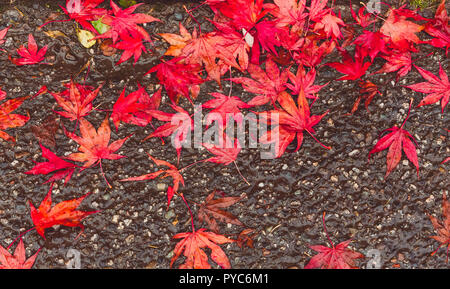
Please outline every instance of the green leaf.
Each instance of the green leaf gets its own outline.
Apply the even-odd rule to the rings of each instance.
[[[97,19],[99,20],[91,21],[91,22],[93,26],[97,31],[100,34],[102,34],[106,32],[110,29],[110,26],[105,24],[101,22],[101,19]]]
[[[136,1],[132,0],[120,0],[119,3],[119,5],[123,7],[123,8],[127,8],[131,6],[136,4]]]

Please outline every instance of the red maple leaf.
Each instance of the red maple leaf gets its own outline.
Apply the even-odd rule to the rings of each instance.
[[[280,93],[285,90],[286,83],[288,78],[288,74],[286,70],[280,71],[276,63],[269,59],[265,63],[265,72],[259,65],[249,64],[248,69],[251,78],[243,77],[231,78],[230,80],[236,83],[240,83],[246,91],[257,94],[253,99],[248,102],[248,105],[254,106],[263,105],[270,101],[271,103],[275,103]]]
[[[146,74],[156,72],[157,77],[166,90],[169,97],[173,104],[177,103],[180,95],[184,96],[191,102],[192,102],[191,98],[195,100],[200,90],[199,84],[203,83],[205,81],[200,77],[201,67],[199,64],[186,64],[179,61],[183,58],[177,57],[179,58],[174,58],[168,61],[164,61],[150,69]]]
[[[325,64],[334,68],[338,71],[347,75],[336,80],[355,80],[361,78],[365,74],[367,69],[373,63],[369,62],[364,62],[364,54],[361,46],[356,46],[355,51],[355,55],[354,60],[350,55],[345,49],[340,50],[342,57],[342,63],[337,62],[327,63]]]
[[[443,246],[447,245],[447,257],[446,261],[448,264],[448,255],[450,247],[450,201],[447,201],[447,197],[444,191],[442,205],[442,210],[443,220],[441,221],[429,214],[429,216],[434,228],[438,234],[430,237],[441,243],[439,246],[432,254],[433,255]]]
[[[139,87],[139,89],[125,96],[125,87],[115,103],[113,107],[113,111],[111,117],[115,126],[117,131],[121,121],[127,123],[137,125],[143,127],[152,121],[152,116],[145,111],[151,110],[155,110],[159,107],[161,99],[161,88],[150,97],[147,93],[144,87]]]
[[[450,92],[450,83],[447,74],[440,63],[440,68],[439,73],[440,79],[436,76],[429,72],[415,65],[414,65],[419,72],[422,76],[428,82],[423,82],[407,86],[406,87],[416,91],[424,93],[428,93],[428,95],[419,103],[418,107],[435,103],[441,100],[441,109],[443,114],[444,109],[449,102]]]
[[[1,86],[0,88],[0,100],[2,100],[6,98],[7,94],[6,92],[1,89]]]
[[[105,0],[66,0],[66,8],[60,6],[64,13],[68,15],[72,19],[79,23],[83,28],[88,30],[96,34],[98,33],[92,25],[90,21],[98,20],[101,16],[107,15],[107,10],[100,8],[95,8]]]
[[[124,39],[127,35],[131,35],[133,37],[138,37],[144,40],[150,41],[150,37],[144,28],[136,24],[149,23],[147,22],[161,21],[147,14],[139,13],[132,14],[136,8],[144,3],[141,3],[131,6],[125,9],[120,9],[120,7],[111,0],[110,3],[112,10],[112,15],[108,14],[104,15],[101,19],[102,23],[110,26],[110,29],[106,32],[102,34],[95,37],[95,39],[100,38],[112,38],[114,45],[119,38]]]
[[[429,20],[425,25],[424,31],[434,37],[434,38],[430,40],[425,42],[433,46],[437,47],[441,47],[446,49],[446,56],[450,47],[450,27],[448,24],[449,19],[446,8],[446,0],[442,0],[436,11],[435,17]]]
[[[74,83],[72,79],[69,85],[68,83],[68,89],[60,93],[55,93],[49,92],[55,99],[57,101],[58,105],[62,107],[65,111],[54,111],[58,114],[66,118],[68,118],[72,121],[76,120],[78,121],[85,116],[86,116],[92,111],[93,107],[92,102],[95,98],[104,84],[100,84],[94,91],[92,87],[78,84]]]
[[[27,259],[26,258],[26,253],[25,249],[24,244],[21,238],[14,252],[14,255],[10,254],[7,250],[0,245],[0,269],[31,269],[40,250],[39,248],[36,253]]]
[[[401,158],[402,152],[402,148],[406,155],[409,160],[415,165],[417,171],[417,175],[419,178],[419,167],[417,155],[415,147],[411,139],[415,140],[412,135],[407,131],[403,129],[403,127],[408,119],[411,106],[413,99],[411,99],[410,106],[407,117],[406,118],[400,127],[395,126],[391,128],[385,130],[382,132],[389,131],[390,133],[379,139],[375,146],[369,153],[369,159],[372,154],[389,148],[387,156],[387,168],[385,178],[389,175],[392,170],[397,166]]]
[[[138,36],[131,37],[129,34],[123,34],[121,37],[122,41],[119,42],[113,45],[113,47],[119,49],[124,50],[119,61],[115,64],[118,65],[121,63],[126,61],[132,57],[130,56],[134,56],[134,61],[133,66],[137,62],[143,52],[147,53],[147,51],[144,45],[143,46],[143,41],[138,34]]]
[[[230,19],[230,23],[238,30],[241,31],[243,27],[246,31],[250,31],[255,25],[260,20],[268,13],[268,10],[263,10],[264,6],[263,0],[236,0],[232,1],[208,1],[209,6],[216,12],[216,10],[226,17]]]
[[[60,225],[72,227],[80,227],[81,231],[76,238],[80,236],[84,230],[84,225],[80,223],[84,218],[100,211],[90,211],[88,212],[76,210],[76,209],[81,203],[90,193],[86,194],[80,198],[64,201],[52,206],[52,202],[51,195],[53,186],[53,182],[47,195],[36,210],[31,201],[29,201],[31,217],[37,233],[45,239],[45,229],[53,227],[55,225]]]
[[[313,135],[315,132],[313,127],[328,113],[328,111],[321,115],[310,115],[310,108],[303,90],[300,90],[297,100],[298,108],[291,96],[286,91],[279,94],[278,101],[281,107],[268,112],[270,114],[273,113],[278,114],[278,136],[276,130],[269,131],[261,136],[260,141],[262,143],[271,143],[275,142],[276,146],[276,152],[275,157],[280,157],[285,151],[288,145],[297,137],[297,146],[295,151],[299,150],[303,141],[303,132],[306,131],[323,147],[330,150],[330,147],[325,146],[318,141]],[[267,112],[263,112],[262,119],[264,119],[264,116]]]
[[[306,19],[309,13],[305,13],[306,4],[306,0],[274,0],[274,4],[269,3],[265,3],[264,6],[269,12],[271,14],[275,17],[274,21],[278,27],[282,27],[291,26],[291,31],[296,32],[302,30]]]
[[[66,131],[66,135],[80,145],[78,149],[80,152],[70,154],[67,158],[70,160],[78,162],[84,162],[82,170],[83,170],[97,164],[100,165],[101,172],[107,184],[111,189],[111,186],[107,180],[103,171],[101,160],[104,159],[117,160],[126,156],[120,155],[115,153],[130,136],[115,141],[109,144],[111,131],[107,115],[97,131],[87,120],[80,118],[80,127],[81,137],[71,132]]]
[[[397,71],[396,82],[401,77],[406,76],[410,71],[412,67],[412,64],[411,53],[407,51],[403,52],[393,53],[389,55],[383,56],[382,57],[389,62],[385,63],[383,67],[375,73],[387,73]]]
[[[242,101],[239,97],[235,96],[229,96],[216,92],[214,92],[209,94],[216,98],[202,103],[202,108],[212,108],[212,110],[208,113],[206,118],[207,124],[211,123],[215,120],[219,120],[219,124],[222,128],[226,128],[227,124],[231,117],[240,125],[242,122],[242,115],[239,109],[246,108],[252,107],[251,106]]]
[[[168,113],[161,111],[156,110],[150,111],[149,109],[148,113],[153,117],[161,121],[165,121],[167,123],[159,127],[152,133],[143,139],[144,142],[147,138],[155,137],[167,137],[173,134],[172,139],[172,144],[176,149],[179,162],[181,150],[183,142],[190,136],[190,131],[194,130],[194,123],[190,115],[184,109],[180,107],[175,105],[171,105],[172,109],[173,109],[178,113]]]
[[[235,241],[221,235],[211,232],[206,232],[204,228],[203,228],[196,231],[176,234],[173,238],[176,239],[184,239],[177,243],[174,249],[174,255],[171,260],[170,268],[177,259],[183,253],[186,258],[185,263],[178,268],[183,269],[210,269],[211,265],[208,261],[208,257],[202,248],[207,248],[211,249],[211,259],[221,267],[226,270],[232,267],[226,255],[221,248],[216,244],[222,244],[234,242]]]
[[[241,149],[239,142],[236,138],[234,142],[225,134],[223,134],[223,140],[220,141],[218,145],[207,143],[202,144],[208,151],[215,155],[214,157],[209,157],[206,161],[227,165],[235,161]]]
[[[372,14],[370,13],[364,14],[364,10],[366,9],[366,6],[360,7],[360,9],[358,11],[358,15],[356,15],[350,0],[350,8],[352,17],[355,19],[356,23],[358,23],[361,27],[365,28],[376,21],[375,19],[371,20],[372,16]]]
[[[359,95],[353,106],[351,111],[350,114],[353,114],[357,109],[361,100],[364,98],[366,99],[365,103],[365,107],[368,112],[368,106],[371,102],[373,98],[376,94],[382,95],[380,91],[378,89],[377,85],[368,80],[364,80],[366,81],[359,81],[359,85],[361,89],[359,91]]]
[[[342,242],[335,246],[329,237],[326,229],[325,222],[325,211],[323,214],[323,226],[329,242],[332,248],[320,245],[314,245],[309,248],[319,253],[310,259],[309,263],[305,267],[305,269],[319,268],[324,269],[356,269],[355,260],[360,258],[364,258],[364,255],[360,253],[347,248],[352,240],[350,239],[346,241]]]
[[[49,160],[47,162],[35,163],[35,166],[30,170],[25,172],[25,174],[39,175],[40,174],[49,174],[54,173],[45,183],[52,182],[61,179],[65,178],[65,184],[69,181],[75,170],[78,166],[72,163],[66,161],[62,159],[57,156],[51,151],[45,147],[41,143],[40,145],[42,152],[42,157]]]
[[[321,17],[320,21],[317,21],[314,26],[313,31],[318,31],[322,30],[324,31],[327,38],[337,39],[341,38],[342,35],[340,31],[340,27],[338,26],[345,26],[345,24],[343,20],[339,17],[335,15],[331,10],[330,12]]]
[[[44,60],[47,49],[47,45],[38,50],[38,47],[34,38],[32,34],[30,33],[28,37],[28,49],[27,47],[26,49],[24,45],[21,45],[17,51],[17,53],[23,58],[11,58],[11,56],[9,56],[9,58],[14,64],[19,65],[29,65],[36,64]]]
[[[290,71],[288,71],[289,80],[293,84],[287,83],[285,86],[291,90],[293,95],[298,95],[303,88],[304,93],[307,98],[316,99],[316,95],[318,91],[328,84],[320,85],[314,85],[316,74],[316,69],[311,69],[306,73],[304,67],[299,65],[297,71],[295,75]]]
[[[324,41],[320,40],[322,44],[318,45],[319,39],[316,38],[306,37],[304,43],[299,51],[295,51],[293,54],[293,57],[297,64],[309,67],[314,68],[319,65],[322,61],[324,57],[333,51],[336,45],[336,41],[326,40]]]
[[[161,178],[171,177],[173,180],[173,187],[171,186],[168,187],[167,196],[168,200],[167,209],[169,206],[172,198],[174,194],[178,193],[180,182],[184,187],[184,180],[178,169],[173,165],[166,161],[156,159],[147,153],[150,159],[158,166],[165,166],[169,168],[164,170],[159,170],[155,172],[136,177],[132,177],[120,180],[123,181],[138,181],[155,179],[157,177],[161,175]]]
[[[380,52],[388,54],[386,46],[385,36],[378,31],[375,32],[364,30],[362,34],[356,38],[353,44],[359,45],[364,52],[364,54],[370,56],[372,63],[374,59]]]
[[[11,136],[2,130],[10,128],[19,127],[23,126],[29,120],[29,116],[27,116],[16,114],[12,114],[11,112],[17,109],[29,96],[21,97],[7,100],[0,105],[0,138],[5,139],[3,140],[15,142],[15,138]]]

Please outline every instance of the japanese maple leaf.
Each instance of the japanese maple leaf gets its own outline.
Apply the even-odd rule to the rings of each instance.
[[[13,58],[9,57],[12,62],[17,65],[29,65],[36,64],[44,60],[47,49],[47,45],[38,50],[38,47],[34,38],[32,34],[30,33],[28,37],[28,48],[24,48],[26,47],[22,44],[17,51],[17,53],[23,58]]]
[[[323,217],[323,225],[329,242],[332,248],[326,246],[318,245],[309,246],[310,248],[319,253],[310,259],[309,263],[305,267],[305,269],[311,269],[315,268],[326,269],[356,269],[355,260],[360,258],[364,258],[364,255],[360,253],[347,248],[352,240],[350,239],[346,241],[340,243],[335,246],[329,237],[326,229],[325,222],[325,211]]]
[[[152,116],[145,111],[151,110],[155,110],[159,107],[161,100],[161,88],[150,97],[147,93],[144,87],[139,87],[137,90],[125,96],[125,87],[113,107],[113,111],[111,117],[115,126],[117,131],[121,121],[123,122],[132,124],[144,127],[152,121]]]
[[[417,171],[417,175],[419,178],[419,165],[417,156],[416,149],[411,139],[414,140],[413,136],[407,131],[403,129],[403,128],[408,118],[412,102],[411,98],[410,107],[406,118],[400,127],[395,126],[391,128],[384,130],[383,132],[387,131],[391,133],[384,136],[378,141],[374,147],[369,153],[369,159],[372,154],[389,148],[387,156],[387,169],[385,179],[390,173],[398,164],[401,158],[402,152],[402,148],[406,155],[409,160],[415,165]]]
[[[217,144],[203,143],[202,145],[211,153],[215,155],[214,157],[209,157],[206,161],[227,165],[235,161],[241,149],[239,142],[236,138],[233,142],[224,132],[223,139]]]
[[[446,56],[450,47],[450,27],[448,24],[449,19],[445,5],[446,0],[442,0],[436,11],[434,18],[429,20],[425,25],[424,31],[434,37],[434,38],[426,42],[433,46],[437,47],[441,47],[446,49]]]
[[[275,46],[281,46],[280,38],[279,34],[281,34],[282,29],[276,26],[276,24],[272,21],[264,20],[257,23],[254,27],[254,29],[249,32],[254,38],[254,42],[252,46],[252,56],[251,63],[255,64],[259,64],[260,54],[260,48],[262,48],[262,51],[266,51],[271,53],[277,56],[278,54]]]
[[[312,0],[310,4],[310,7],[308,7],[310,20],[317,22],[319,20],[325,15],[329,13],[331,9],[327,7],[326,9],[328,0]]]
[[[10,27],[7,27],[1,30],[0,31],[0,45],[1,45],[5,42],[4,38],[6,35]],[[1,49],[0,50],[4,50],[3,51],[5,50]]]
[[[64,13],[68,15],[72,19],[79,23],[83,28],[88,30],[96,34],[98,33],[91,23],[90,21],[98,20],[98,19],[107,14],[107,9],[95,8],[105,0],[66,0],[66,7],[60,6]]]
[[[15,142],[15,138],[11,136],[2,130],[10,128],[19,127],[23,126],[29,120],[29,116],[20,115],[11,113],[19,107],[29,96],[21,97],[7,100],[0,105],[0,138],[5,139],[3,140]]]
[[[449,102],[450,92],[450,83],[447,74],[440,63],[439,75],[440,79],[436,76],[430,72],[423,69],[415,65],[414,65],[419,72],[422,76],[428,82],[423,82],[407,86],[406,87],[418,92],[427,93],[429,94],[419,103],[418,107],[435,103],[441,100],[441,109],[443,114],[444,109]]]
[[[201,67],[199,64],[187,64],[179,62],[182,58],[178,57],[167,61],[164,61],[151,68],[146,74],[156,72],[156,75],[160,82],[165,88],[169,97],[173,104],[177,104],[179,96],[185,96],[190,102],[197,97],[200,89],[199,85],[205,81],[200,77]]]
[[[441,243],[439,246],[432,254],[433,255],[443,246],[447,246],[447,257],[446,262],[448,262],[448,254],[450,247],[450,201],[447,201],[447,197],[445,191],[443,195],[442,210],[443,220],[441,221],[429,214],[429,216],[434,228],[438,235],[432,236],[430,237]]]
[[[45,147],[41,144],[40,145],[42,152],[42,157],[48,160],[47,162],[35,163],[35,166],[30,170],[25,172],[25,174],[39,175],[40,174],[49,174],[54,173],[45,183],[52,182],[61,179],[65,178],[65,184],[69,181],[75,170],[78,166],[72,163],[66,161],[57,156],[50,150]]]
[[[152,133],[143,139],[143,141],[149,138],[154,137],[167,137],[172,135],[172,145],[176,148],[178,160],[179,161],[182,145],[189,135],[190,137],[190,131],[194,130],[194,123],[188,112],[179,106],[171,105],[172,109],[176,111],[174,114],[156,110],[152,111],[147,111],[151,116],[161,121],[166,121],[167,123],[159,127]]]
[[[21,238],[14,252],[14,255],[10,254],[7,250],[0,245],[0,269],[31,269],[40,250],[39,248],[36,253],[27,259],[26,258],[26,253],[25,249],[24,244]]]
[[[59,106],[61,106],[65,111],[54,111],[58,114],[66,118],[68,118],[72,121],[76,120],[78,121],[85,116],[86,116],[92,111],[93,107],[92,102],[95,98],[104,84],[100,84],[95,90],[91,90],[89,86],[82,86],[73,82],[72,79],[70,83],[69,89],[62,93],[55,93],[49,92],[55,99]]]
[[[274,4],[268,3],[264,4],[264,8],[266,8],[275,18],[276,26],[281,27],[292,26],[291,31],[298,31],[302,30],[306,19],[309,13],[305,13],[306,4],[306,0],[274,0]]]
[[[102,34],[95,37],[96,38],[112,38],[114,45],[119,38],[124,39],[128,33],[134,36],[138,35],[144,40],[150,41],[150,37],[144,28],[138,25],[139,24],[157,21],[161,21],[149,15],[141,13],[137,13],[133,14],[136,8],[144,3],[141,3],[131,6],[125,9],[120,9],[120,7],[111,0],[110,3],[113,15],[104,15],[101,19],[102,23],[110,26],[110,29],[106,32]]]
[[[242,197],[225,197],[213,199],[217,190],[215,190],[207,196],[204,202],[201,203],[198,213],[198,218],[200,222],[206,221],[210,230],[218,234],[219,228],[216,221],[237,225],[242,227],[243,225],[238,218],[229,212],[223,209],[226,208],[234,204],[242,199]]]
[[[244,77],[230,78],[231,81],[241,84],[246,91],[257,94],[253,99],[248,102],[248,105],[255,106],[263,105],[268,102],[275,103],[280,93],[285,90],[288,74],[286,70],[280,71],[276,63],[269,59],[265,63],[265,72],[259,65],[249,64],[248,71],[251,77],[251,78]]]
[[[243,28],[247,31],[253,28],[255,24],[265,16],[268,12],[268,10],[264,10],[264,5],[263,0],[236,0],[232,1],[226,1],[220,2],[215,5],[210,5],[212,9],[217,9],[220,13],[229,18],[230,18],[230,22],[239,32]]]
[[[316,22],[313,29],[314,31],[318,31],[323,29],[327,38],[337,39],[341,38],[342,35],[340,31],[340,27],[338,26],[345,26],[345,24],[341,18],[333,14],[335,13],[330,12],[321,17],[320,21]]]
[[[174,255],[171,260],[170,268],[182,253],[186,258],[185,262],[178,268],[183,269],[210,269],[211,265],[208,261],[208,257],[202,248],[207,248],[211,249],[211,259],[217,264],[224,269],[230,269],[231,265],[225,253],[217,244],[222,244],[234,242],[235,241],[213,232],[208,232],[203,228],[196,231],[176,234],[173,238],[176,239],[183,239],[174,247]]]
[[[383,67],[375,73],[387,73],[391,72],[398,71],[397,74],[396,78],[397,82],[399,78],[406,76],[410,71],[412,67],[412,64],[411,53],[407,51],[405,52],[400,52],[387,55],[380,56],[382,57],[389,62],[385,63]]]
[[[172,198],[174,194],[178,193],[178,190],[181,183],[184,187],[184,180],[177,167],[166,161],[156,159],[147,153],[150,159],[158,166],[165,166],[169,168],[167,169],[161,170],[151,173],[136,177],[132,177],[120,180],[123,181],[134,181],[151,180],[156,178],[160,176],[162,178],[171,177],[173,180],[173,186],[168,187],[167,195],[168,201],[167,207],[168,209]]]
[[[53,227],[55,225],[61,225],[71,227],[80,227],[81,231],[76,238],[80,236],[84,230],[84,225],[80,222],[86,217],[100,211],[90,211],[88,212],[76,210],[76,209],[81,203],[90,193],[86,194],[80,198],[64,201],[52,206],[52,202],[51,195],[53,186],[53,182],[47,195],[36,210],[34,206],[30,200],[29,202],[31,218],[37,232],[40,235],[45,239],[45,229]]]
[[[354,11],[350,0],[350,6],[351,14],[353,18],[361,27],[365,28],[376,21],[377,20],[373,19],[371,21],[372,15],[371,13],[364,14],[364,10],[367,8],[365,6],[361,7],[358,11],[358,14],[356,15],[355,11]]]
[[[192,40],[192,36],[187,29],[183,26],[181,22],[180,21],[179,26],[180,34],[167,33],[163,33],[157,34],[160,36],[167,42],[171,45],[166,51],[164,54],[165,55],[177,57],[181,56],[183,48]]]
[[[307,98],[315,99],[316,98],[315,94],[321,89],[328,84],[320,85],[314,85],[315,77],[316,77],[316,73],[315,69],[311,69],[306,73],[303,66],[298,66],[297,71],[295,75],[290,71],[288,71],[288,75],[291,83],[287,83],[286,86],[288,88],[292,91],[292,94],[297,95],[299,94],[302,88]]]
[[[365,54],[370,56],[372,63],[375,57],[381,52],[387,54],[388,52],[386,46],[385,36],[378,31],[375,32],[364,30],[362,34],[355,39],[354,44],[361,46],[361,49],[365,51]]]
[[[80,127],[81,137],[71,132],[66,131],[66,135],[79,144],[79,152],[70,154],[67,158],[70,160],[78,162],[84,162],[82,170],[90,167],[99,163],[103,177],[110,188],[111,186],[107,180],[103,171],[101,160],[104,159],[117,160],[126,157],[115,153],[130,136],[115,141],[109,144],[111,131],[107,115],[97,131],[88,121],[83,118],[80,119]]]
[[[131,36],[129,35],[131,34],[123,34],[121,37],[122,41],[119,42],[113,45],[113,47],[119,49],[124,50],[119,61],[115,64],[118,65],[134,56],[134,61],[133,65],[136,64],[136,63],[141,56],[142,52],[147,53],[147,51],[144,45],[143,46],[143,41],[140,37],[139,35]]]
[[[275,157],[280,157],[285,151],[288,145],[293,141],[296,136],[297,140],[297,146],[295,151],[299,150],[303,141],[303,132],[306,131],[322,146],[327,149],[330,149],[330,147],[325,146],[318,141],[313,135],[315,132],[313,127],[320,122],[320,121],[328,112],[328,111],[321,115],[315,115],[311,116],[310,112],[310,108],[303,90],[300,90],[297,100],[298,108],[291,96],[286,91],[279,94],[278,101],[281,107],[268,112],[278,114],[278,132],[270,131],[262,135],[260,139],[260,143],[271,143],[275,142],[276,146],[276,153]]]
[[[360,46],[356,46],[354,60],[346,50],[340,50],[342,57],[342,63],[337,62],[327,63],[325,64],[334,68],[338,71],[346,75],[336,80],[355,80],[361,78],[366,72],[367,68],[373,63],[369,62],[364,62],[364,54]]]
[[[365,103],[365,107],[368,112],[368,106],[371,102],[373,98],[376,94],[382,95],[380,91],[378,89],[377,85],[368,80],[364,80],[366,81],[359,81],[359,85],[361,89],[359,91],[359,95],[353,106],[351,111],[350,114],[353,114],[357,109],[361,100],[364,98],[366,99]]]
[[[309,67],[314,68],[320,64],[325,56],[332,52],[336,46],[335,41],[331,41],[327,40],[323,41],[320,45],[317,45],[319,40],[313,39],[305,38],[305,42],[302,46],[301,50],[294,52],[293,57],[297,64]]]
[[[240,109],[245,108],[249,108],[251,106],[242,101],[239,97],[235,96],[230,96],[215,92],[209,94],[215,98],[205,102],[202,105],[203,108],[213,108],[207,115],[206,120],[208,124],[217,119],[221,127],[221,128],[225,128],[229,120],[230,116],[240,125],[242,122],[242,115]]]
[[[389,37],[394,46],[400,50],[411,50],[411,42],[416,44],[421,41],[416,34],[425,28],[424,27],[408,20],[407,19],[414,16],[414,14],[406,15],[401,13],[401,9],[395,9],[390,11],[388,18],[380,29],[380,32]]]

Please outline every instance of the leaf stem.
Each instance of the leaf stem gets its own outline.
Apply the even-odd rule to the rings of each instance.
[[[33,227],[29,229],[22,233],[12,241],[6,249],[7,250],[19,239],[25,235],[27,233],[37,228],[35,227]]]
[[[109,188],[111,189],[112,187],[106,178],[105,174],[102,167],[102,163],[101,160],[99,161],[101,173]]]
[[[234,163],[237,170],[239,174],[245,182],[249,185],[251,184],[247,181],[247,180],[241,173],[237,165],[236,161],[233,161],[233,163]]]
[[[323,227],[329,242],[332,245],[333,249],[334,247],[335,249],[334,244],[331,240],[327,231],[325,223],[325,216],[326,212],[324,210],[323,215]]]
[[[179,194],[188,208],[191,218],[191,224],[193,233],[195,233],[194,221],[193,214],[190,207],[187,202],[185,198],[184,199],[184,195],[185,194],[181,193]]]

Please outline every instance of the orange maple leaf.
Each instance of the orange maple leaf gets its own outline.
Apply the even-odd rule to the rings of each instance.
[[[13,99],[8,100],[0,104],[0,137],[7,141],[15,142],[15,138],[11,136],[2,130],[10,128],[23,126],[29,120],[29,116],[27,116],[16,114],[11,114],[11,112],[17,109],[29,96],[24,97],[20,97]]]

